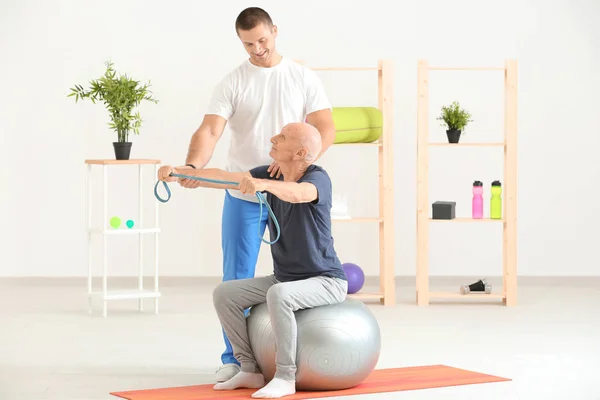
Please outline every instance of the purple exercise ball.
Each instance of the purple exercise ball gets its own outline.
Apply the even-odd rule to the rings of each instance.
[[[359,291],[363,287],[365,278],[364,273],[361,268],[357,265],[352,263],[342,263],[343,270],[344,270],[348,280],[348,294],[353,294]]]

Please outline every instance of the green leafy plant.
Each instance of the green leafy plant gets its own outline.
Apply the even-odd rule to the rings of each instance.
[[[469,112],[461,108],[458,102],[456,101],[449,106],[443,106],[441,110],[441,115],[436,119],[444,122],[441,126],[446,126],[450,130],[456,130],[463,131],[468,124],[473,121]]]
[[[124,74],[118,76],[111,61],[106,61],[106,71],[102,77],[90,81],[90,86],[89,90],[85,90],[81,85],[75,85],[67,97],[75,97],[76,102],[80,99],[90,99],[94,104],[98,101],[102,101],[105,105],[110,115],[111,120],[108,124],[111,129],[117,132],[118,138],[118,142],[123,143],[128,142],[130,131],[138,135],[142,122],[139,111],[133,109],[137,107],[145,100],[157,104],[158,100],[154,99],[150,90],[150,82],[142,85],[139,81],[133,79]]]

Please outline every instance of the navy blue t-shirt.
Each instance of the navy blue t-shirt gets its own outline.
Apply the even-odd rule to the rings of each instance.
[[[323,168],[312,164],[297,182],[309,182],[317,188],[318,197],[315,201],[307,203],[289,203],[280,199],[268,192],[265,197],[278,221],[281,233],[278,241],[270,246],[274,263],[274,273],[277,280],[281,282],[300,280],[318,276],[336,277],[347,280],[339,259],[334,248],[334,241],[331,232],[332,183],[328,174]],[[276,180],[277,178],[269,176],[268,166],[261,166],[250,170],[251,175],[255,178]],[[277,236],[277,228],[269,217],[269,228],[272,242]],[[283,181],[283,175],[278,180]]]

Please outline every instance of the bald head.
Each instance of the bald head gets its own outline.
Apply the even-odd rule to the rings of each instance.
[[[310,164],[315,161],[320,152],[322,147],[321,136],[318,130],[312,125],[305,123],[290,123],[283,128],[281,133],[290,139],[298,152],[305,150],[304,161]]]

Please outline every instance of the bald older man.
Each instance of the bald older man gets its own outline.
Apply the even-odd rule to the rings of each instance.
[[[187,170],[183,173],[205,178],[241,182],[227,187],[249,194],[267,191],[267,200],[280,225],[281,231],[280,239],[271,246],[274,270],[270,276],[222,282],[214,291],[213,298],[216,311],[223,328],[232,345],[234,355],[241,365],[241,371],[227,381],[215,385],[214,390],[233,390],[239,388],[263,388],[252,394],[253,398],[278,398],[295,393],[296,353],[297,329],[294,311],[309,308],[339,303],[345,300],[347,289],[347,279],[336,253],[331,232],[332,183],[326,171],[313,163],[321,149],[321,135],[312,125],[301,123],[294,123],[285,126],[280,133],[271,139],[272,147],[270,155],[279,164],[282,176],[278,178],[270,176],[268,164],[242,173],[229,172],[217,169]],[[265,379],[258,367],[250,345],[244,312],[248,307],[267,302],[277,347],[275,378],[265,386]],[[172,172],[182,173],[171,167],[162,167],[159,171],[159,180],[176,180],[168,175]],[[202,187],[223,187],[223,185],[202,182]],[[272,236],[277,231],[271,220],[268,226]]]

